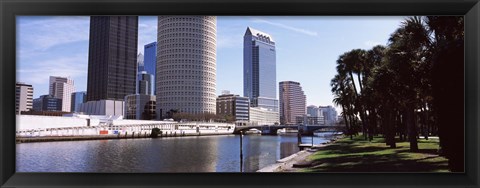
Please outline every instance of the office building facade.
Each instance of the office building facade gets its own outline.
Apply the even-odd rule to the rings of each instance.
[[[266,108],[274,111],[278,111],[278,103],[276,91],[276,52],[274,39],[268,34],[248,27],[244,36],[244,76],[243,74],[244,82],[244,96],[250,99],[251,106]]]
[[[279,115],[278,111],[274,111],[270,109],[259,107],[250,107],[249,110],[249,121],[250,125],[255,125],[253,126],[260,125],[278,125],[279,123]]]
[[[21,114],[22,111],[30,111],[33,107],[33,87],[32,85],[19,82],[16,83],[16,88],[15,92],[16,96],[15,100],[16,108],[16,114]]]
[[[63,103],[62,99],[56,97],[52,95],[43,95],[33,100],[33,110],[36,111],[40,112],[41,111],[62,111],[62,107],[63,107],[62,103]]]
[[[73,92],[71,95],[71,112],[79,112],[79,110],[80,104],[87,102],[86,101],[86,92],[84,91],[82,92]]]
[[[338,116],[336,110],[333,106],[319,106],[319,107],[322,111],[325,121],[325,125],[335,125],[333,124],[337,123],[337,118]]]
[[[279,83],[279,87],[280,115],[280,123],[283,125],[295,125],[299,123],[303,119],[306,114],[306,97],[299,82],[289,81],[284,81]]]
[[[177,110],[181,112],[194,114],[203,113],[216,113],[216,16],[159,16],[158,21],[157,59],[156,76],[157,117],[162,120],[170,110]]]
[[[308,124],[311,125],[324,125],[325,123],[323,113],[321,109],[317,106],[313,105],[309,105],[308,107],[307,105],[307,112]]]
[[[138,78],[139,79],[137,85],[138,85],[138,89],[137,94],[149,95],[153,95],[154,84],[154,80],[153,76],[145,71],[143,71],[139,73]]]
[[[234,117],[235,122],[236,121],[245,121],[245,122],[249,120],[249,99],[246,97],[242,97],[238,95],[229,94],[225,94],[217,97],[216,102],[216,115],[230,116]]]
[[[144,54],[145,52],[144,59],[144,72],[145,70],[148,74],[152,75],[153,79],[152,81],[155,80],[156,74],[156,66],[157,46],[157,42],[154,42],[144,45]],[[155,95],[156,92],[155,91],[156,89],[155,82],[152,82],[152,93],[149,95]]]
[[[138,22],[138,16],[90,16],[90,29],[89,50],[88,67],[87,90],[87,101],[110,100],[119,100],[123,101],[125,96],[136,93],[137,61]]]
[[[133,94],[131,95],[127,95],[125,98],[125,119],[150,120],[152,120],[156,119],[156,97],[152,95],[138,94]]]
[[[84,103],[80,104],[79,111],[80,113],[88,115],[99,115],[112,116],[123,117],[124,115],[125,104],[124,100],[98,100],[96,101],[88,101]]]
[[[61,111],[68,112],[72,111],[71,110],[71,103],[68,101],[71,101],[71,95],[74,91],[75,93],[74,81],[68,77],[50,76],[49,81],[49,95],[51,95],[62,100],[62,107]]]

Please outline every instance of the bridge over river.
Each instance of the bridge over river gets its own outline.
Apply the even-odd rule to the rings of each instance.
[[[250,125],[248,126],[236,126],[233,133],[236,134],[240,134],[240,132],[249,130],[250,129],[257,129],[259,130],[263,133],[261,134],[276,135],[278,130],[284,128],[292,130],[297,130],[302,133],[301,134],[305,135],[309,135],[313,134],[313,132],[318,130],[323,131],[331,131],[344,132],[345,126],[320,125]]]

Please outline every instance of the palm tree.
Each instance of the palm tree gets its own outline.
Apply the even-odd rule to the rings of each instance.
[[[411,151],[418,151],[417,136],[417,130],[415,117],[415,113],[418,101],[418,93],[420,86],[418,79],[423,76],[419,70],[420,65],[426,63],[426,57],[430,43],[429,33],[420,17],[410,17],[403,22],[400,28],[393,33],[389,40],[390,44],[389,45],[390,50],[387,53],[391,67],[398,75],[397,79],[402,89],[397,94],[398,99],[401,101],[400,106],[404,115],[406,125],[408,132],[408,136]]]
[[[464,128],[463,124],[464,110],[464,95],[463,81],[464,77],[463,73],[464,53],[464,18],[461,16],[451,16],[447,17],[441,16],[428,16],[425,18],[429,30],[433,36],[433,41],[431,46],[433,66],[432,69],[433,105],[435,113],[442,152],[449,161],[449,167],[452,172],[464,172]]]
[[[361,96],[364,86],[363,87],[364,82],[362,81],[362,77],[364,77],[364,69],[366,66],[366,57],[367,51],[360,49],[355,49],[345,53],[339,58],[339,62],[343,64],[344,72],[348,73],[351,85],[354,91],[354,98],[353,105],[356,111],[360,116],[365,139],[367,139],[368,129],[367,130],[368,124],[368,120],[366,117],[366,110],[364,107],[363,97]],[[357,90],[357,85],[354,78],[354,74],[356,74],[358,85],[360,91]]]
[[[347,119],[348,111],[346,107],[348,105],[347,100],[348,97],[345,85],[345,77],[339,74],[337,74],[331,81],[332,90],[331,90],[334,95],[334,97],[333,101],[335,105],[343,107],[342,108],[342,115],[345,121],[346,129],[347,130],[346,134],[349,135],[352,140],[353,138],[353,133],[352,135],[351,125],[349,125],[349,121],[350,123],[352,122]]]

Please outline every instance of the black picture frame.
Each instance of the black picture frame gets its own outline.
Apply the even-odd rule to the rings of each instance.
[[[479,66],[480,4],[478,0],[318,0],[204,0],[107,0],[103,1],[87,0],[0,0],[0,55],[1,59],[0,68],[0,130],[0,187],[167,187],[358,187],[479,187],[479,131],[478,127],[479,87]],[[15,16],[22,15],[160,15],[158,14],[175,15],[185,14],[206,15],[369,15],[465,15],[465,129],[466,173],[299,173],[191,173],[187,174],[151,173],[120,173],[116,174],[102,173],[15,173],[15,131],[14,90],[16,74],[15,58],[16,41]]]

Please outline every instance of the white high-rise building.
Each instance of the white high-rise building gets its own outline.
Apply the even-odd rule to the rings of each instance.
[[[74,91],[75,93],[74,81],[68,77],[50,76],[49,85],[49,95],[51,95],[56,98],[61,99],[66,102],[62,102],[62,106],[61,111],[68,112],[72,111],[71,110],[71,96]]]
[[[196,114],[199,113],[216,113],[216,16],[158,16],[157,52],[156,85],[157,117],[163,119],[169,110],[176,110],[183,112]]]

